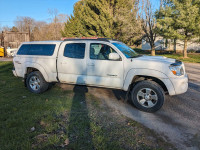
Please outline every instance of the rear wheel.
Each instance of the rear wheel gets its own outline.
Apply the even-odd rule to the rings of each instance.
[[[46,91],[48,89],[49,83],[45,81],[44,77],[42,75],[39,71],[33,71],[35,72],[30,72],[32,73],[28,74],[26,81],[26,85],[29,90],[30,91],[34,93],[42,93]]]
[[[143,111],[150,112],[154,112],[160,109],[162,106],[164,102],[165,98],[164,92],[162,88],[156,82],[145,80],[146,81],[141,81],[136,84],[133,88],[131,94],[131,98],[134,105],[139,109]]]

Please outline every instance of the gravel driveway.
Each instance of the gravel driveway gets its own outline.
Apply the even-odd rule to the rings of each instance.
[[[0,57],[0,61],[12,61],[14,59],[11,57]]]
[[[106,89],[98,88],[89,88],[89,91],[98,97],[104,100],[111,107],[118,111],[124,115],[137,121],[141,123],[147,127],[154,130],[172,143],[179,149],[187,149],[196,150],[200,149],[200,64],[190,64],[186,64],[186,69],[190,79],[189,83],[189,87],[188,91],[184,94],[179,95],[170,97],[171,96],[166,96],[166,100],[164,105],[163,105],[162,109],[155,113],[146,113],[138,110],[131,105],[123,102],[125,95],[123,91],[117,90]]]

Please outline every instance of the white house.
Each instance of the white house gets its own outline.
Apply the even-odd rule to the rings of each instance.
[[[155,41],[156,50],[170,50],[183,51],[184,49],[184,42],[180,40],[176,40],[176,42],[174,42],[174,40],[167,39],[167,40],[162,37],[157,37]],[[198,43],[193,40],[188,42],[188,46],[187,50],[200,50],[200,42]],[[142,50],[151,50],[150,44],[144,39],[142,41]]]

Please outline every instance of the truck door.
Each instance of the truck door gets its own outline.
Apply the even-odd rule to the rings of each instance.
[[[87,84],[91,85],[107,87],[114,88],[122,88],[123,84],[123,75],[124,71],[122,58],[119,60],[109,60],[109,58],[108,58],[110,53],[117,53],[116,49],[115,51],[114,49],[110,43],[94,42],[95,43],[90,43],[89,48],[89,58],[87,62]]]
[[[87,74],[86,63],[85,55],[86,45],[87,47],[86,42],[79,41],[75,42],[68,42],[70,41],[62,43],[62,44],[59,51],[57,63],[58,75],[60,81],[65,83],[80,84],[86,84],[86,78]]]

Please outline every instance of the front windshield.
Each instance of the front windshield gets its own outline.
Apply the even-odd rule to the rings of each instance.
[[[123,43],[111,43],[118,48],[126,57],[127,58],[132,58],[137,57],[140,55],[138,54],[132,49]]]

